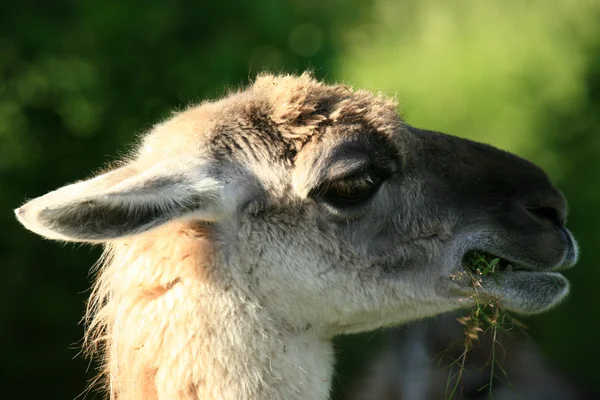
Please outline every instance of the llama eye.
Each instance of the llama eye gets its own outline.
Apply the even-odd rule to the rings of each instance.
[[[332,182],[324,188],[321,197],[323,200],[336,207],[348,207],[360,205],[365,202],[374,194],[381,184],[381,179],[371,176],[365,176],[367,177],[351,178],[345,179]]]

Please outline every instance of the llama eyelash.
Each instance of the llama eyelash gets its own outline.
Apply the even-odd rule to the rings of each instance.
[[[381,180],[375,179],[370,175],[360,175],[362,176],[338,180],[330,183],[323,192],[320,197],[329,202],[341,207],[348,206],[355,206],[363,203],[369,199],[375,192],[381,183]]]

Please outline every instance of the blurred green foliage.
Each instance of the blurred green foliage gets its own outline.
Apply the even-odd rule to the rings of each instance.
[[[555,364],[588,385],[598,385],[600,343],[595,335],[600,295],[595,289],[600,277],[593,255],[600,232],[600,2],[591,0],[481,1],[305,0],[217,1],[115,1],[90,2],[26,0],[0,3],[0,211],[0,264],[3,271],[0,340],[4,345],[0,368],[8,398],[75,399],[95,373],[85,360],[76,356],[83,328],[77,324],[83,310],[89,284],[88,268],[100,254],[97,248],[62,246],[42,240],[18,226],[11,211],[23,201],[85,176],[127,151],[135,137],[178,107],[221,94],[244,83],[261,70],[299,72],[311,67],[319,77],[398,95],[403,115],[411,124],[484,141],[528,157],[544,167],[569,198],[572,211],[569,222],[583,249],[580,265],[568,274],[573,286],[571,298],[552,312],[528,320],[532,335]],[[364,348],[356,338],[341,347],[345,361],[361,359],[350,355]]]

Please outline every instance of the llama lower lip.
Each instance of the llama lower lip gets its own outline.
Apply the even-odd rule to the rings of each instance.
[[[552,307],[557,304],[568,294],[569,288],[569,282],[559,273],[553,272],[513,271],[511,272],[506,272],[493,276],[482,277],[481,282],[485,295],[497,299],[502,306],[509,310],[519,313],[535,313],[542,312]]]

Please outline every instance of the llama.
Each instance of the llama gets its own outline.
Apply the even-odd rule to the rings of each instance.
[[[25,227],[49,239],[105,244],[105,250],[88,306],[86,346],[92,353],[101,355],[105,388],[111,399],[327,399],[330,391],[334,359],[331,341],[334,336],[395,325],[472,305],[472,283],[464,279],[463,256],[475,249],[508,260],[516,268],[503,272],[500,279],[483,279],[486,295],[499,299],[505,308],[522,313],[539,313],[557,304],[568,292],[568,281],[556,270],[574,265],[578,247],[565,225],[566,204],[562,195],[553,187],[542,170],[527,161],[487,145],[409,126],[398,116],[394,100],[365,91],[321,83],[308,74],[296,76],[259,75],[251,86],[217,101],[192,106],[149,130],[132,156],[113,169],[33,199],[14,212]]]

